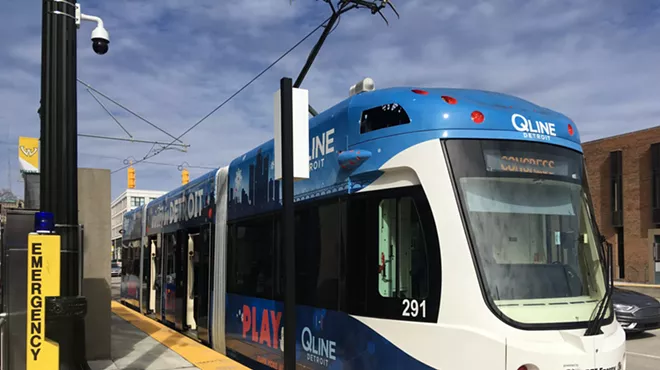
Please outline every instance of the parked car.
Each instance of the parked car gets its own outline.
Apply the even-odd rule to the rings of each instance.
[[[614,287],[612,298],[614,308],[617,319],[623,328],[628,333],[639,333],[660,328],[660,301],[653,297],[630,290]]]
[[[120,276],[121,274],[121,263],[114,260],[111,263],[111,276]]]

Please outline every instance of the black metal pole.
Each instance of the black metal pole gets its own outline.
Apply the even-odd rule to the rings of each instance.
[[[293,199],[294,195],[293,176],[293,95],[292,78],[282,78],[280,82],[281,104],[282,166],[282,191],[283,213],[282,223],[283,227],[283,240],[285,264],[285,289],[284,320],[285,324],[284,337],[284,370],[292,370],[296,369],[296,318],[295,245],[295,224]]]
[[[80,369],[86,367],[85,354],[84,314],[86,310],[86,300],[79,296],[78,282],[79,244],[77,159],[77,88],[76,83],[77,59],[77,29],[75,21],[75,0],[61,1],[43,0],[42,9],[42,82],[40,115],[41,119],[40,182],[40,209],[54,214],[57,232],[61,236],[60,287],[60,297],[48,298],[46,304],[46,336],[58,342],[60,347],[60,369]]]
[[[42,109],[40,203],[41,210],[54,213],[56,225],[61,225],[58,231],[62,239],[61,296],[78,296],[77,281],[78,226],[77,177],[77,126],[76,47],[75,3],[44,0],[44,25],[42,45]]]

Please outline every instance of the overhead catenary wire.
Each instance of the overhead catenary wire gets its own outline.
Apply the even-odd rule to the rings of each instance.
[[[106,107],[94,94],[88,87],[86,90],[94,99],[105,111],[122,129],[130,138],[134,138],[133,137],[128,131],[119,121]]]
[[[142,163],[153,165],[167,166],[171,167],[175,167],[179,170],[180,170],[184,167],[180,164],[167,163],[161,162],[145,161]],[[213,170],[218,168],[216,167],[208,166],[194,165],[186,165],[185,168],[192,169],[204,169]]]
[[[266,67],[254,77],[207,114],[186,130],[173,141],[153,153],[149,153],[143,158],[132,163],[134,165],[141,163],[148,159],[153,157],[159,154],[198,126],[214,113],[225,105],[249,86],[299,46],[326,24],[330,18],[329,16],[321,23],[285,52],[274,61]],[[113,171],[110,173],[115,173],[129,167],[131,165],[126,165]]]
[[[173,143],[177,141],[183,143],[180,139],[175,137],[171,134],[145,118],[113,99],[106,95],[89,84],[83,81],[79,78],[76,80],[83,85],[88,89],[93,91],[131,114],[141,120],[158,130],[165,134],[174,139]]]
[[[158,141],[148,140],[134,139],[131,135],[131,138],[125,138],[106,136],[102,135],[86,134],[79,133],[78,136],[82,137],[99,139],[119,141],[123,141],[137,143],[141,143],[157,145],[166,145],[167,143]],[[183,147],[185,151],[189,146],[188,144],[181,144],[176,143],[170,145],[172,146]]]
[[[107,159],[112,159],[128,163],[129,158],[124,158],[113,156],[99,154],[93,153],[86,153],[78,152],[82,155]],[[178,164],[162,162],[150,161],[143,161],[142,163],[149,165],[157,165],[162,166],[175,167],[178,169],[184,165],[182,164]],[[208,169],[210,170],[219,168],[217,166],[203,165],[188,164],[188,162],[181,162],[184,163],[186,168],[195,169]]]

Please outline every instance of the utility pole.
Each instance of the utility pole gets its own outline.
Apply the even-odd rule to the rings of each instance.
[[[56,233],[61,236],[60,269],[60,296],[46,297],[45,318],[47,327],[46,336],[59,344],[59,370],[82,369],[87,366],[86,360],[84,320],[87,305],[85,297],[81,296],[79,281],[81,273],[80,228],[78,217],[77,136],[77,30],[81,20],[96,21],[98,26],[92,33],[93,50],[98,54],[104,54],[108,51],[109,36],[100,18],[82,14],[76,0],[42,0],[42,56],[40,118],[41,123],[40,176],[40,211],[53,213]]]
[[[282,78],[280,82],[281,107],[282,177],[282,195],[283,215],[282,222],[283,228],[285,272],[285,304],[284,320],[285,324],[284,341],[284,370],[296,370],[296,335],[297,331],[296,320],[296,295],[295,243],[295,224],[293,199],[294,195],[294,175],[293,171],[294,163],[293,122],[293,84],[291,78]]]
[[[296,291],[295,240],[294,198],[294,181],[299,180],[309,179],[309,142],[308,91],[301,89],[293,88],[292,78],[281,78],[280,83],[280,89],[275,96],[274,154],[275,160],[275,170],[274,179],[282,182],[282,236],[285,271],[284,328],[283,342],[284,346],[284,369],[289,370],[294,370],[296,365]]]
[[[41,152],[40,205],[41,211],[54,213],[57,230],[61,237],[61,253],[60,296],[51,300],[46,312],[48,322],[55,305],[62,307],[69,302],[65,298],[78,297],[78,257],[79,251],[77,177],[77,109],[76,74],[77,64],[77,31],[75,19],[75,4],[62,1],[43,0],[42,49],[41,122]],[[86,363],[85,352],[79,349],[84,347],[84,321],[73,316],[47,323],[53,338],[60,345],[60,369],[78,369]],[[87,304],[83,297],[82,306]]]
[[[77,30],[75,20],[75,4],[63,1],[43,0],[42,56],[41,117],[41,153],[40,206],[42,211],[53,213],[62,239],[62,255],[61,296],[78,296],[77,287],[78,220],[77,199],[77,99],[76,83],[77,55]]]

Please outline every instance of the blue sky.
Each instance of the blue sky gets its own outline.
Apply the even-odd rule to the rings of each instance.
[[[374,78],[377,88],[401,85],[476,88],[513,94],[568,115],[577,123],[585,141],[657,125],[660,52],[660,3],[649,0],[612,1],[504,0],[477,1],[401,0],[395,2],[401,15],[400,21],[388,11],[390,26],[365,10],[354,10],[343,16],[337,29],[330,36],[302,87],[310,90],[310,103],[320,111],[347,97],[349,86],[367,76]],[[323,1],[301,0],[121,0],[105,1],[80,1],[84,13],[101,16],[111,36],[110,51],[102,57],[92,51],[89,37],[94,24],[84,24],[79,31],[78,77],[177,136],[215,107],[327,17],[330,10]],[[136,166],[138,189],[171,190],[180,184],[180,174],[175,166],[184,162],[199,166],[220,166],[272,137],[272,98],[282,76],[296,77],[318,33],[261,78],[182,139],[191,146],[187,153],[169,150],[151,159],[155,162],[175,164],[170,166],[145,163]],[[17,136],[39,137],[38,107],[40,94],[41,2],[36,0],[5,2],[0,20],[0,128],[0,185],[22,195],[17,154]],[[127,157],[141,158],[150,150],[150,145],[79,138],[79,167],[119,169]],[[123,137],[127,136],[83,88],[79,86],[79,133]],[[135,138],[166,141],[170,138],[106,101],[102,100]],[[112,196],[118,195],[126,186],[126,170],[112,174]],[[191,168],[191,180],[209,170]]]

